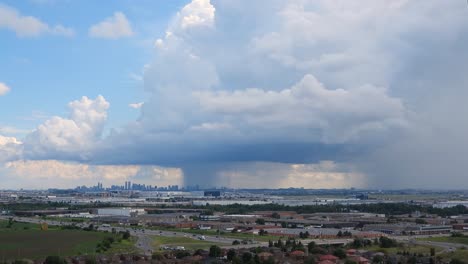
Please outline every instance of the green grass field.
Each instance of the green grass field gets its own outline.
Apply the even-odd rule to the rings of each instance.
[[[96,246],[106,237],[112,237],[117,238],[117,235],[101,232],[74,230],[64,230],[50,226],[47,230],[40,230],[40,226],[35,224],[21,223],[14,223],[10,228],[7,221],[0,221],[0,260],[17,259],[25,258],[32,259],[36,259],[43,258],[49,255],[55,255],[66,256],[88,254],[95,254]],[[107,253],[118,252],[123,252],[134,251],[134,241],[128,241],[122,240],[122,242],[115,242]]]
[[[186,249],[196,250],[197,249],[207,249],[211,246],[215,244],[219,246],[223,246],[224,244],[217,243],[184,237],[169,237],[157,236],[155,237],[154,238],[153,245],[155,250],[159,250],[162,245],[173,247],[178,246],[182,246]]]
[[[45,217],[44,219],[57,221],[62,222],[79,223],[85,222],[86,221],[90,219],[84,218],[75,218],[59,217],[47,216],[49,217]]]
[[[422,240],[436,242],[454,243],[468,245],[468,236],[463,236],[465,237],[438,237],[424,238],[420,240]]]
[[[441,257],[445,260],[450,260],[454,259],[463,260],[465,261],[468,260],[468,250],[464,249],[460,249],[453,252],[440,254]]]
[[[429,255],[430,253],[430,248],[434,248],[436,252],[437,253],[442,251],[442,248],[438,247],[434,247],[422,245],[405,245],[401,247],[383,248],[382,248],[378,246],[367,247],[366,249],[371,251],[382,252],[391,254],[395,254],[399,252],[404,252],[402,251],[410,252],[410,254],[422,254]]]

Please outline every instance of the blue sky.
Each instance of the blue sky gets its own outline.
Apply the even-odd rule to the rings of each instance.
[[[45,35],[33,37],[17,37],[13,31],[0,30],[1,53],[0,80],[13,89],[1,102],[0,110],[3,114],[0,125],[17,127],[22,129],[31,130],[44,120],[31,120],[42,114],[49,116],[56,115],[67,115],[66,103],[85,95],[93,98],[101,94],[113,103],[109,112],[109,127],[116,127],[137,117],[138,112],[128,107],[128,103],[141,102],[144,97],[141,81],[135,80],[132,75],[141,76],[143,65],[147,63],[152,53],[152,44],[156,36],[163,35],[169,20],[187,1],[140,1],[137,7],[130,1],[97,2],[93,1],[52,1],[5,1],[1,3],[15,9],[24,16],[33,16],[50,25],[61,24],[74,29],[76,35],[72,37]],[[89,27],[113,15],[115,11],[122,11],[131,22],[134,36],[115,40],[88,37]]]
[[[343,0],[286,0],[88,1],[54,0],[0,1],[0,158],[0,178],[6,188],[32,188],[65,187],[102,182],[108,185],[128,180],[145,182],[155,185],[173,184],[241,187],[376,188],[467,188],[468,154],[467,90],[468,76],[468,9],[464,0],[363,0],[358,2]]]

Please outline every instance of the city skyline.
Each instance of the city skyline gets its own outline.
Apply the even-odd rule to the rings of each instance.
[[[82,2],[53,0],[29,1],[0,0],[0,173],[1,189],[29,189],[68,188],[99,183],[109,186],[117,182],[134,182],[155,186],[224,186],[232,188],[365,188],[468,189],[468,124],[467,120],[468,76],[468,9],[465,1],[409,0],[395,1],[367,0],[357,3],[339,0],[299,1],[260,1],[208,0]]]

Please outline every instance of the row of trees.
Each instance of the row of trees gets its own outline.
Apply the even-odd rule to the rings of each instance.
[[[339,204],[317,205],[307,205],[291,207],[286,205],[276,204],[268,204],[246,205],[241,204],[221,205],[210,205],[199,208],[207,209],[212,212],[224,212],[230,214],[243,214],[255,211],[295,211],[298,213],[310,213],[333,212],[347,212],[355,210],[356,211],[367,212],[379,214],[393,215],[404,214],[410,214],[416,211],[422,212],[423,213],[436,214],[443,217],[464,214],[468,214],[468,208],[461,205],[449,208],[434,208],[430,206],[425,206],[408,203],[377,203],[375,204],[363,204],[343,205]],[[273,213],[272,217],[280,219],[280,215],[277,213]]]
[[[374,244],[379,246],[382,248],[390,248],[400,246],[396,240],[395,239],[391,239],[387,237],[382,236],[382,237],[374,239],[374,241],[373,241],[369,239],[359,238],[355,238],[351,244],[351,247],[356,248],[361,248],[370,246]]]
[[[294,239],[287,239],[284,243],[280,238],[279,240],[274,242],[270,240],[269,243],[269,247],[275,247],[280,248],[283,252],[299,250],[304,252],[305,248],[301,241],[297,241]]]

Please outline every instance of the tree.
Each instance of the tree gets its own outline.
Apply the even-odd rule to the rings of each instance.
[[[251,261],[252,257],[252,253],[248,252],[244,252],[246,253],[243,253],[242,258],[243,263],[249,263],[247,262]]]
[[[418,260],[416,256],[411,256],[413,257],[410,257],[407,261],[408,264],[417,264],[418,262]]]
[[[260,229],[259,231],[259,235],[262,236],[266,235],[269,233],[263,229]]]
[[[163,254],[159,252],[154,252],[156,253],[153,253],[151,258],[154,260],[163,260],[164,258]]]
[[[128,230],[126,231],[122,234],[122,238],[125,240],[128,240],[130,237],[130,233]]]
[[[392,239],[383,236],[379,238],[380,246],[380,247],[385,248],[389,248],[398,246],[396,240]]]
[[[177,259],[181,259],[185,257],[190,256],[190,253],[187,251],[181,250],[177,250],[175,253],[175,255]]]
[[[276,219],[280,219],[282,217],[276,212],[274,212],[271,216],[271,217]]]
[[[310,252],[316,247],[316,243],[314,241],[310,241],[312,242],[308,243],[307,247],[308,246],[309,253]]]
[[[227,253],[227,259],[230,261],[232,261],[236,255],[236,251],[233,249],[229,249],[229,251]]]
[[[262,263],[264,264],[275,264],[275,260],[273,256],[269,256],[267,260]]]
[[[383,264],[384,262],[384,257],[379,255],[375,256],[374,256],[372,260],[372,263],[379,264]]]
[[[265,225],[265,220],[261,218],[258,218],[255,222],[257,223],[255,224],[261,225]]]
[[[85,264],[95,264],[97,263],[95,258],[91,256],[88,256],[85,260]]]
[[[8,223],[6,227],[9,228],[11,228],[14,222],[13,218],[9,218],[8,221]]]
[[[32,263],[32,261],[26,260],[14,260],[16,261],[12,262],[12,264],[27,264]]]
[[[357,248],[359,248],[369,246],[372,244],[372,241],[367,239],[357,238],[355,238],[352,243],[352,247]],[[378,241],[377,242],[378,244]]]
[[[337,249],[333,252],[333,255],[340,258],[341,259],[345,259],[346,257],[346,253],[343,249],[339,248]]]
[[[212,257],[216,257],[216,258],[221,256],[221,248],[218,246],[214,245],[210,247],[209,252],[209,256]]]
[[[309,256],[304,262],[304,264],[316,264],[316,260],[314,256]]]
[[[274,245],[272,241],[270,239],[269,242],[268,247],[273,247]]]
[[[255,253],[254,258],[254,263],[259,264],[260,263],[260,259],[257,253],[256,255]]]
[[[419,218],[418,217],[415,221],[416,224],[427,224],[427,221],[423,219]]]
[[[342,237],[343,235],[342,231],[341,230],[337,233],[337,237]]]
[[[466,263],[462,261],[457,259],[452,259],[450,262],[450,264],[464,264]]]
[[[451,235],[451,237],[463,237],[464,236],[463,233],[457,232],[452,232]]]
[[[63,259],[58,256],[47,256],[44,262],[44,264],[66,264],[67,262]]]
[[[232,243],[232,245],[238,245],[241,243],[237,240],[234,240]]]
[[[283,247],[283,243],[281,239],[280,238],[277,242],[276,244],[275,242],[275,246],[279,248],[282,248]]]

